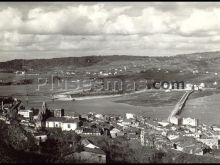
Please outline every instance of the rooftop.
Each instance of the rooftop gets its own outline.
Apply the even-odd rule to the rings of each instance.
[[[84,151],[89,152],[95,153],[98,154],[106,155],[106,154],[103,150],[96,148],[92,149],[90,148],[84,147]],[[82,150],[82,152],[83,152],[83,151]]]
[[[49,118],[45,121],[50,121],[59,122],[68,123],[72,123],[79,122],[79,119],[75,119],[62,117],[51,117]]]
[[[62,122],[66,120],[66,118],[62,117],[50,117],[45,121],[55,121]]]

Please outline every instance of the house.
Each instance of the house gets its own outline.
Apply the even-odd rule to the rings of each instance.
[[[193,70],[193,74],[199,73],[199,71],[197,70]]]
[[[217,85],[218,83],[216,81],[212,84],[214,85]]]
[[[198,85],[194,85],[193,88],[193,89],[198,91],[199,89]]]
[[[77,119],[68,119],[70,120],[63,121],[61,126],[63,131],[65,131],[76,130],[76,129],[78,126],[79,120]]]
[[[86,138],[82,138],[84,139],[81,139],[81,145],[87,148],[93,148],[91,149],[98,148],[100,147],[96,146],[90,141]]]
[[[47,139],[47,135],[43,133],[35,133],[33,134],[35,139],[36,139],[38,144],[42,142],[45,142]]]
[[[208,148],[208,146],[203,144],[192,137],[184,136],[180,136],[179,138],[172,140],[173,144],[173,149],[186,153],[190,154],[199,155],[204,155],[204,154]]]
[[[79,124],[79,120],[77,119],[68,118],[64,117],[51,117],[47,119],[46,122],[46,128],[60,128],[64,131],[67,131],[76,130],[76,128],[77,128]]]
[[[78,134],[82,134],[83,132],[83,128],[79,127],[75,129],[75,132]]]
[[[72,159],[79,163],[106,163],[106,153],[102,150],[98,148],[90,148],[84,147],[82,151],[78,152],[76,152],[69,154],[65,156],[64,157],[65,160],[70,160],[68,159],[72,160]]]
[[[32,119],[33,117],[33,110],[20,110],[19,109],[18,114],[24,117],[25,118]]]
[[[172,116],[171,118],[170,116],[169,122],[175,125],[181,125],[182,121],[182,119],[178,116]]]
[[[163,150],[167,151],[168,149],[172,148],[172,142],[167,138],[163,136],[160,136],[156,135],[155,138],[155,142],[154,143],[155,147],[159,150]]]
[[[185,125],[197,127],[198,125],[198,119],[187,117],[189,118],[182,118],[182,125]]]
[[[158,125],[165,127],[169,125],[169,122],[163,121],[157,123],[160,124]]]
[[[215,138],[216,137],[211,138],[213,137],[208,137],[206,138],[202,138],[196,139],[201,142],[202,142],[202,143],[207,145],[208,146],[212,149],[219,149],[219,141],[217,137]]]
[[[125,119],[120,123],[125,126],[130,125],[132,124],[132,120],[130,119]]]
[[[79,116],[81,117],[79,118],[89,120],[89,115],[87,114],[83,114]]]
[[[194,133],[196,133],[197,129],[197,127],[189,126],[187,126],[189,125],[185,126],[185,128]]]
[[[121,131],[119,129],[115,128],[114,127],[111,131],[110,129],[110,133],[112,138],[116,138],[118,135],[118,133],[119,135]]]
[[[83,128],[82,136],[83,135],[89,135],[100,136],[101,134],[99,129],[97,128]]]
[[[169,140],[173,140],[179,138],[179,135],[177,134],[171,134],[167,135],[167,137]]]
[[[216,125],[212,125],[211,127],[213,131],[220,132],[220,126]]]
[[[130,113],[126,113],[126,119],[134,119],[135,118],[135,114]]]
[[[63,121],[64,123],[65,119],[64,117],[51,117],[47,119],[46,122],[46,127],[49,128],[61,128],[62,124]]]
[[[159,133],[159,132],[150,128],[143,128],[141,131],[140,135],[141,145],[143,146],[147,146],[154,147],[155,137],[155,135]],[[162,136],[160,133],[159,136]]]
[[[15,74],[18,75],[24,75],[25,73],[25,71],[16,71]]]
[[[102,114],[97,114],[94,116],[98,119],[102,119],[103,121],[104,117]]]
[[[205,88],[205,84],[204,83],[200,83],[199,87],[200,89]]]
[[[187,83],[185,87],[185,90],[192,90],[193,88],[193,84]]]
[[[83,122],[81,127],[84,128],[90,128],[91,125],[90,122],[84,121],[86,122]]]

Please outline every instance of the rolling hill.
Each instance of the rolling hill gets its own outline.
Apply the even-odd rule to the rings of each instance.
[[[33,70],[37,72],[44,72],[46,73],[56,71],[65,70],[63,71],[70,70],[97,71],[114,68],[126,66],[130,67],[129,77],[138,78],[146,78],[157,79],[172,80],[174,79],[197,82],[205,82],[210,83],[220,80],[216,74],[220,73],[220,51],[214,52],[208,52],[188,54],[183,54],[174,56],[164,57],[135,56],[120,55],[104,56],[97,56],[75,57],[58,58],[48,59],[36,59],[26,60],[18,59],[10,61],[0,63],[0,70],[14,71],[19,70],[29,69]],[[197,70],[200,72],[197,74],[192,74],[193,70]],[[160,67],[160,71],[156,70]],[[167,74],[164,72],[169,72]]]

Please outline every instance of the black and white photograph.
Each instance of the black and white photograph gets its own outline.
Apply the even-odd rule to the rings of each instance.
[[[28,1],[1,1],[0,6],[0,163],[83,163],[98,163],[102,164],[115,163],[123,164],[128,163],[162,163],[220,163],[220,2],[153,2],[79,1]]]

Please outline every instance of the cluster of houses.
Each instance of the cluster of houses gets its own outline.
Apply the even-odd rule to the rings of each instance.
[[[18,114],[21,118],[20,124],[25,126],[26,130],[33,133],[36,140],[43,142],[47,140],[47,135],[41,132],[42,129],[51,129],[55,128],[60,129],[63,131],[73,131],[85,139],[81,142],[85,149],[79,153],[71,153],[64,158],[73,157],[87,160],[91,158],[90,162],[106,163],[106,156],[105,152],[91,142],[85,137],[92,136],[108,136],[112,138],[123,137],[127,138],[129,140],[139,141],[141,145],[161,149],[166,151],[172,149],[190,154],[203,155],[209,152],[213,149],[219,149],[220,127],[216,125],[211,127],[203,124],[199,124],[197,119],[187,118],[182,118],[181,122],[173,123],[166,121],[161,121],[153,120],[143,116],[136,115],[132,113],[126,113],[124,116],[120,115],[106,115],[94,113],[82,114],[78,114],[76,113],[71,116],[66,116],[64,109],[54,109],[50,110],[44,102],[42,108],[36,113],[34,109],[27,110],[25,109],[18,109]],[[4,120],[4,117],[0,120]]]
[[[150,126],[149,123],[141,130],[141,134],[140,136],[141,140],[141,144],[145,146],[152,146],[157,148],[158,149],[162,149],[164,150],[171,149],[183,152],[190,154],[201,155],[203,155],[210,152],[211,150],[215,149],[219,149],[220,130],[220,126],[208,126],[203,124],[199,125],[197,119],[187,118],[182,118],[182,122],[179,124],[175,124],[168,122],[164,121],[160,122],[151,122]]]

